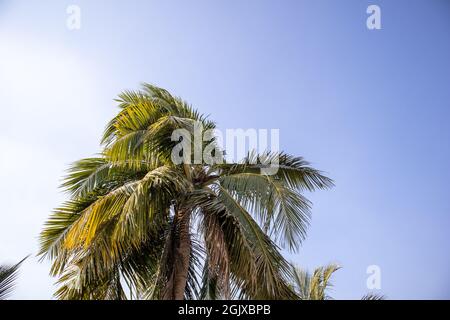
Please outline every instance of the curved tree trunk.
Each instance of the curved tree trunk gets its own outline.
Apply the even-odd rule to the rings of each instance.
[[[169,265],[167,267],[168,271],[168,280],[163,293],[163,300],[183,300],[188,277],[191,249],[191,242],[189,229],[190,223],[190,217],[189,212],[180,210],[176,213],[173,226],[170,252],[170,256],[168,260]]]

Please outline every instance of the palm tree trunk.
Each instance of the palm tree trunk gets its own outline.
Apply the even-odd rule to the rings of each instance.
[[[190,228],[190,215],[188,211],[179,210],[175,216],[174,221],[174,225],[172,231],[172,245],[171,256],[168,260],[171,265],[167,267],[170,270],[167,283],[163,295],[163,300],[183,300],[188,276],[191,250]]]

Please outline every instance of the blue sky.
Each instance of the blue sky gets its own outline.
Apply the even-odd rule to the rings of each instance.
[[[219,128],[279,128],[282,149],[291,154],[302,155],[337,181],[335,189],[308,195],[314,203],[312,225],[299,253],[287,255],[298,264],[309,268],[335,261],[344,267],[334,277],[333,297],[356,299],[366,293],[366,267],[377,264],[381,270],[381,292],[391,298],[417,299],[450,298],[449,208],[448,183],[450,179],[450,128],[447,124],[450,117],[450,2],[443,0],[255,1],[76,1],[0,1],[0,174],[0,195],[2,203],[0,231],[0,262],[13,262],[37,250],[37,236],[47,216],[65,197],[57,188],[64,170],[71,161],[97,153],[99,139],[105,124],[117,112],[113,100],[122,89],[135,89],[143,81],[158,85],[185,99],[218,122]],[[49,264],[30,258],[24,266],[15,298],[46,299],[52,296],[54,279],[48,277]],[[81,7],[81,29],[69,31],[66,26],[66,7],[72,4]],[[371,3],[381,7],[382,30],[368,30],[366,9]]]

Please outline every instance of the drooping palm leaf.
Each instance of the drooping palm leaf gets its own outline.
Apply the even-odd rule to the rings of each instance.
[[[18,276],[19,268],[26,258],[25,258],[18,263],[12,266],[0,266],[0,300],[3,300],[9,297],[12,293],[16,285],[17,278]]]

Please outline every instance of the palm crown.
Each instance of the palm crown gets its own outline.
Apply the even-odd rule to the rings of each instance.
[[[280,153],[250,154],[239,163],[195,164],[175,164],[171,159],[171,153],[177,142],[171,139],[172,132],[177,129],[193,131],[194,122],[200,122],[205,129],[213,129],[215,125],[180,99],[159,88],[144,83],[142,91],[121,93],[118,100],[121,111],[108,124],[102,140],[103,149],[99,157],[80,160],[72,165],[62,185],[72,197],[50,216],[41,235],[41,255],[54,261],[50,272],[59,278],[60,287],[55,295],[62,299],[124,299],[128,297],[160,299],[208,298],[289,299],[297,296],[289,282],[293,270],[280,253],[279,245],[296,251],[304,237],[310,214],[310,203],[300,192],[332,187],[332,180],[313,168],[302,158]],[[279,170],[273,175],[263,174],[260,170],[276,156]],[[128,287],[130,294],[125,293]]]
[[[332,287],[331,279],[335,272],[342,268],[336,264],[329,264],[327,265],[316,268],[312,274],[305,270],[295,266],[292,266],[293,276],[293,286],[300,300],[329,300],[333,299],[329,294],[329,292]],[[360,300],[384,300],[386,296],[372,292],[364,295]]]

